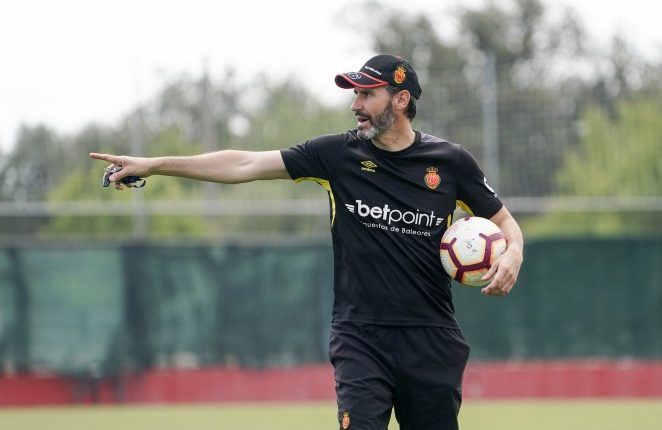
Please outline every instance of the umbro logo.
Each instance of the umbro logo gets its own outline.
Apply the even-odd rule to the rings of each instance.
[[[362,161],[361,164],[364,167],[361,167],[361,170],[370,172],[375,173],[375,168],[379,167],[373,162],[369,160],[365,160],[367,161]]]

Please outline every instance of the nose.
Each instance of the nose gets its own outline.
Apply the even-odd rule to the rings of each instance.
[[[355,96],[353,101],[351,105],[351,110],[355,112],[362,110],[362,104],[358,96]]]

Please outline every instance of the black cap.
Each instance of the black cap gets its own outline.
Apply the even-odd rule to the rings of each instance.
[[[408,90],[415,99],[419,98],[422,92],[416,73],[410,63],[401,57],[385,54],[381,54],[374,57],[368,60],[359,72],[349,72],[336,75],[335,82],[339,87],[347,89],[356,87],[363,88],[374,88],[382,86],[390,85],[404,90]]]

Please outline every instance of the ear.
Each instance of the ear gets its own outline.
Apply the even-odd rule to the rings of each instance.
[[[405,112],[408,106],[411,96],[408,90],[403,90],[393,96],[394,110]]]

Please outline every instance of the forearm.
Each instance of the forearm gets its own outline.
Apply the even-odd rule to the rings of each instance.
[[[241,174],[242,166],[247,163],[246,153],[241,151],[228,150],[202,154],[191,156],[175,156],[159,157],[151,159],[150,174],[156,175],[173,176],[206,181],[212,182],[229,183],[236,183],[245,182],[250,179],[242,178]]]
[[[517,279],[523,259],[523,236],[520,228],[515,220],[506,208],[502,207],[491,219],[502,231],[507,242],[507,250],[497,259],[483,279],[491,279],[490,284],[481,290],[482,294],[493,296],[501,296],[509,294]]]
[[[516,254],[521,258],[523,255],[523,235],[521,229],[516,221],[504,206],[491,220],[502,230],[508,246],[507,250],[512,253]]]
[[[510,218],[504,220],[499,226],[501,229],[508,245],[508,251],[516,253],[520,256],[523,256],[523,236],[520,228],[514,218],[510,217]]]
[[[277,151],[261,152],[255,152],[232,150],[225,150],[192,156],[170,157],[159,157],[151,159],[150,174],[181,177],[212,182],[232,184],[264,179],[284,179],[288,178],[283,164]]]

